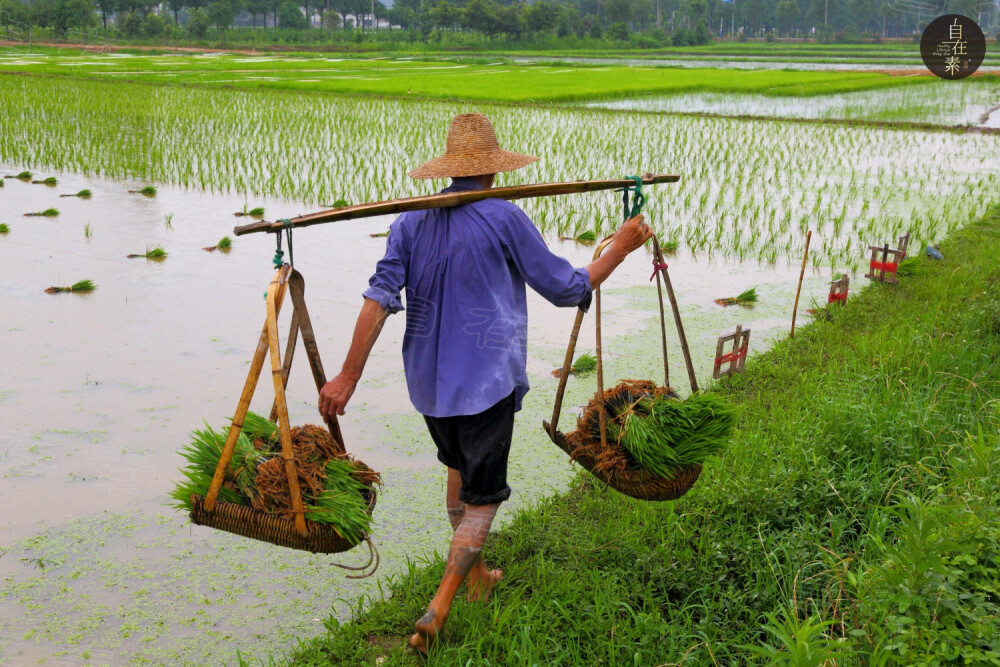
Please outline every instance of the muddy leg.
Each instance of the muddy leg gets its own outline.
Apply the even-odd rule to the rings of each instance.
[[[426,613],[416,624],[416,633],[410,639],[411,646],[425,653],[440,631],[448,617],[453,599],[458,589],[480,557],[483,544],[489,531],[499,505],[498,503],[490,505],[465,505],[464,514],[455,530],[443,579]]]
[[[467,600],[487,602],[497,581],[502,580],[503,574],[501,569],[488,570],[481,556],[475,562],[466,580],[468,591]],[[446,503],[449,518],[454,532],[460,524],[465,513],[465,504],[460,501],[458,496],[461,485],[461,477],[458,470],[449,468],[448,475]]]

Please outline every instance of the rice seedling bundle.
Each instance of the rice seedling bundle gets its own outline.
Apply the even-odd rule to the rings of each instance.
[[[715,303],[725,306],[736,305],[750,305],[757,302],[757,297],[756,288],[752,287],[742,292],[735,297],[728,297],[715,300]]]
[[[10,229],[8,225],[4,223],[0,223],[0,234],[5,234],[9,233]]]
[[[331,526],[342,538],[359,542],[371,527],[367,491],[371,485],[378,482],[378,475],[359,462],[343,457],[326,428],[309,425],[291,428],[292,444],[307,520]],[[285,518],[294,516],[277,425],[264,417],[248,411],[220,491],[219,499]],[[191,440],[180,452],[188,464],[181,471],[181,478],[170,495],[178,509],[191,511],[191,495],[206,496],[228,434],[228,428],[217,431],[206,423],[204,429],[194,431]]]
[[[64,287],[50,287],[45,290],[45,292],[50,294],[63,293],[88,293],[93,291],[96,289],[96,285],[90,280],[82,280],[70,286]]]
[[[25,217],[57,217],[59,213],[58,209],[53,208],[49,208],[39,212],[32,212],[24,214]]]
[[[642,469],[659,478],[672,479],[682,470],[704,462],[709,456],[718,455],[724,450],[737,417],[736,409],[715,395],[697,392],[683,401],[649,381],[625,381],[605,393],[605,410],[607,441],[607,449],[599,454],[602,467],[609,469]],[[599,407],[596,400],[590,404],[578,423],[578,430],[586,434],[592,448],[600,447]]]

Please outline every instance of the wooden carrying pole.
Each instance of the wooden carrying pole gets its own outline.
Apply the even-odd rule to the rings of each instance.
[[[808,256],[809,247],[811,238],[811,230],[807,232],[805,248],[798,284],[793,310],[790,335],[790,338],[794,338],[795,323],[800,293]]]
[[[276,233],[287,227],[304,227],[317,224],[394,214],[410,211],[452,207],[492,198],[512,200],[598,191],[634,186],[634,179],[607,179],[601,180],[543,183],[508,187],[448,193],[397,199],[338,208],[292,218],[286,222],[263,221],[235,227],[234,234],[240,236],[253,233],[267,232]],[[662,175],[645,174],[641,180],[644,185],[676,182],[681,178],[677,175]]]

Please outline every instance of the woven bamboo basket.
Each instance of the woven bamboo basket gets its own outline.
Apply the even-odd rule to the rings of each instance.
[[[331,526],[307,520],[308,536],[304,537],[297,532],[293,520],[277,516],[249,507],[218,500],[212,513],[204,510],[204,497],[192,494],[191,521],[196,524],[285,547],[317,553],[333,554],[347,551],[358,545],[364,538],[352,541],[341,537]],[[376,502],[376,492],[372,487],[366,491],[369,515],[373,512]]]
[[[553,443],[569,455],[571,459],[607,485],[625,495],[641,500],[660,501],[676,500],[691,489],[700,476],[702,466],[698,464],[682,469],[671,479],[657,477],[644,470],[626,465],[626,459],[617,443],[608,443],[606,432],[607,408],[624,390],[651,395],[666,395],[680,399],[670,387],[666,339],[666,328],[661,277],[669,297],[693,392],[698,389],[675,297],[657,239],[653,236],[654,274],[657,280],[664,372],[664,386],[658,386],[652,381],[624,380],[611,389],[604,391],[601,334],[601,303],[600,286],[595,291],[596,349],[598,392],[586,408],[577,425],[577,430],[565,435],[557,429],[566,385],[584,312],[578,311],[563,366],[551,422],[543,420],[543,427]],[[611,237],[606,237],[598,246],[593,256],[596,260],[611,241]],[[600,438],[594,436],[593,423],[596,419]]]

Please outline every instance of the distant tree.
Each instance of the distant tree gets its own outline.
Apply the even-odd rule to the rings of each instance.
[[[96,8],[101,14],[102,25],[105,29],[107,26],[107,20],[108,16],[114,14],[117,9],[117,0],[96,0]]]
[[[116,11],[120,13],[134,13],[143,17],[155,8],[159,4],[159,0],[117,0],[116,7]]]
[[[764,0],[746,0],[743,9],[743,14],[746,21],[753,32],[762,27],[766,18],[767,10],[767,6]]]
[[[116,26],[121,34],[128,38],[138,37],[141,33],[142,19],[136,12],[131,12],[117,13],[115,20]]]
[[[631,10],[633,20],[644,30],[648,28],[653,19],[655,12],[655,8],[652,0],[634,0]]]
[[[604,4],[604,15],[607,22],[611,24],[625,24],[632,19],[632,4],[630,0],[607,0]]]
[[[225,0],[214,0],[207,5],[207,13],[210,20],[223,34],[223,42],[226,29],[231,27],[238,9],[236,3]]]
[[[538,0],[534,3],[526,6],[523,12],[522,17],[529,32],[549,32],[555,27],[559,20],[560,14],[560,10],[558,6],[548,0]]]
[[[175,23],[179,24],[179,11],[183,9],[187,4],[187,0],[167,0],[165,4],[166,4],[167,8],[172,11],[174,18]]]
[[[618,23],[614,23],[609,26],[605,34],[608,39],[616,41],[627,41],[628,39],[629,33],[625,23],[620,22]]]
[[[211,25],[211,20],[206,12],[200,8],[195,8],[190,12],[188,22],[186,27],[190,34],[196,38],[200,39],[205,37]]]
[[[258,15],[263,16],[263,24],[266,28],[266,15],[270,8],[270,4],[269,0],[248,0],[246,4],[246,10],[251,14],[252,20],[252,26],[255,30]]]
[[[794,25],[800,14],[797,0],[781,0],[776,4],[775,11],[775,17],[779,25],[779,30],[783,30],[787,34],[791,34],[794,28]]]
[[[705,0],[686,0],[682,6],[681,10],[687,27],[695,27],[699,20],[707,20],[708,4]]]
[[[453,29],[461,20],[462,16],[462,9],[447,0],[440,0],[431,11],[431,17],[434,24],[441,28],[449,28]]]
[[[297,4],[292,0],[286,0],[280,7],[278,11],[278,24],[281,28],[298,29],[305,29],[310,27],[308,21]]]
[[[337,12],[333,10],[323,12],[322,17],[322,23],[323,27],[330,31],[333,31],[341,27],[342,23],[341,24],[342,19],[341,15]]]
[[[521,38],[525,30],[525,24],[522,18],[523,6],[520,2],[502,8],[498,14],[499,27],[499,32],[507,35],[512,39],[516,40]]]
[[[500,27],[500,15],[502,8],[493,0],[469,0],[464,13],[464,22],[466,28],[491,36],[498,34],[502,31]]]
[[[154,13],[149,13],[143,20],[141,27],[141,33],[144,37],[153,38],[162,36],[166,30],[166,23],[162,17]]]
[[[37,0],[30,7],[29,21],[36,25],[52,27],[58,38],[64,39],[70,29],[80,27],[88,27],[96,23],[94,0]]]

